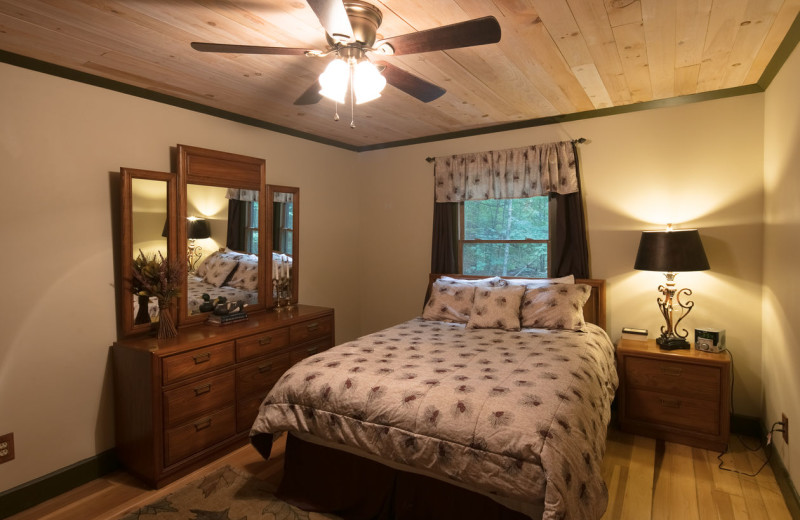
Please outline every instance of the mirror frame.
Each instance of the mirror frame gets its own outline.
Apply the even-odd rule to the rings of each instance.
[[[177,250],[176,229],[177,225],[175,201],[177,200],[177,177],[175,173],[153,171],[130,168],[120,168],[120,174],[121,184],[120,188],[121,240],[120,248],[121,252],[118,292],[118,324],[119,334],[124,337],[148,333],[153,329],[151,324],[134,324],[133,303],[131,284],[132,268],[134,256],[132,239],[133,223],[133,179],[164,181],[166,190],[166,209],[168,226],[167,249],[167,257],[171,259]]]
[[[267,243],[270,262],[269,280],[267,289],[268,297],[267,304],[270,308],[274,307],[276,303],[273,298],[272,281],[272,253],[274,249],[274,237],[272,231],[274,208],[274,193],[289,193],[293,194],[293,203],[294,207],[293,214],[292,258],[291,279],[291,286],[292,298],[288,301],[292,305],[298,304],[299,280],[299,238],[300,234],[299,209],[299,188],[295,187],[272,185],[267,185],[267,206],[266,217],[269,223],[269,227]]]
[[[272,292],[267,290],[267,274],[268,264],[260,259],[266,259],[268,237],[266,214],[266,160],[237,154],[178,144],[177,149],[178,200],[177,219],[184,222],[187,217],[187,206],[188,202],[187,185],[193,184],[231,188],[255,190],[259,192],[259,207],[263,209],[259,213],[259,244],[258,248],[259,264],[258,282],[259,298],[257,304],[252,304],[247,307],[248,313],[266,310]],[[184,282],[181,289],[181,296],[178,300],[178,323],[181,327],[200,323],[206,320],[207,314],[189,315],[187,298],[188,283]],[[177,226],[177,246],[188,242],[186,226]],[[182,262],[182,279],[186,280],[188,272],[186,262]],[[271,273],[271,254],[269,268]]]

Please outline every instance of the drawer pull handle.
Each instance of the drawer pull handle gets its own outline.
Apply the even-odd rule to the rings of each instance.
[[[680,408],[680,400],[674,399],[667,399],[661,398],[660,401],[662,406],[665,407],[676,408]]]
[[[267,372],[272,370],[274,364],[270,363],[258,366],[258,372],[261,373]]]
[[[317,331],[315,330],[319,329],[319,323],[317,322],[310,324],[307,325],[307,330],[310,332]]]
[[[194,363],[197,365],[200,364],[210,361],[211,355],[210,351],[204,354],[200,354],[193,356]]]
[[[318,351],[318,347],[309,347],[311,348],[307,348],[307,352],[309,355],[314,354]]]
[[[662,374],[672,376],[680,376],[682,373],[682,368],[678,367],[661,367],[661,370]]]
[[[272,338],[271,336],[267,336],[260,339],[259,340],[259,344],[262,345],[267,345],[271,343]]]
[[[207,393],[211,391],[211,383],[204,385],[196,387],[194,389],[195,396],[199,396],[203,394]]]
[[[205,429],[209,428],[211,425],[211,419],[209,418],[199,422],[195,423],[194,424],[195,430],[198,432]]]

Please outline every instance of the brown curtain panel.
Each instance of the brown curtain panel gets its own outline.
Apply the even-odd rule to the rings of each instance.
[[[230,249],[237,251],[244,252],[246,248],[244,232],[244,221],[246,214],[247,207],[247,202],[233,199],[229,199],[226,246]]]
[[[458,203],[434,203],[431,273],[458,273],[458,237],[459,232]]]
[[[555,215],[554,232],[551,241],[551,277],[557,277],[566,276],[571,274],[578,278],[590,278],[589,268],[588,249],[583,203],[580,188],[580,176],[577,147],[573,141],[573,155],[575,162],[575,173],[578,186],[577,192],[564,195],[554,194],[556,204]]]

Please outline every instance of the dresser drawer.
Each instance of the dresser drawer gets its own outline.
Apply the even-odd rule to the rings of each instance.
[[[242,399],[237,402],[237,431],[241,432],[251,428],[258,414],[261,403],[266,396],[269,389],[262,394],[258,394]]]
[[[206,379],[165,392],[163,400],[164,422],[167,427],[171,427],[208,412],[222,408],[227,405],[232,404],[235,398],[235,372],[231,370],[226,373]]]
[[[209,372],[234,363],[234,340],[167,357],[162,360],[163,384],[167,385],[185,378]]]
[[[721,380],[721,369],[717,367],[652,359],[626,355],[624,365],[626,384],[633,388],[643,388],[689,397],[694,399],[719,400]]]
[[[236,355],[237,361],[243,361],[267,354],[271,351],[287,346],[289,343],[289,332],[288,328],[282,328],[236,340]]]
[[[715,435],[720,435],[720,415],[719,406],[717,402],[638,389],[629,389],[627,393],[626,408],[626,416],[631,420],[670,426],[693,432]]]
[[[316,320],[312,320],[291,326],[290,331],[290,339],[293,344],[296,344],[313,339],[329,335],[332,333],[333,325],[333,317],[324,317]]]
[[[291,364],[293,365],[305,358],[326,350],[331,347],[331,339],[329,338],[324,339],[294,348],[291,352]]]
[[[265,395],[268,391],[291,365],[290,358],[288,352],[280,355],[268,357],[236,369],[236,386],[237,398],[241,399],[246,396],[253,394]]]
[[[204,416],[186,425],[166,430],[165,455],[164,453],[165,466],[169,466],[178,462],[187,457],[230,437],[235,434],[235,407],[232,405],[219,411]]]

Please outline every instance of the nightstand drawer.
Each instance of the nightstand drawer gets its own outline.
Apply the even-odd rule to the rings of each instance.
[[[638,389],[628,389],[626,405],[626,415],[629,420],[640,421],[670,426],[704,434],[720,435],[719,407],[717,402]]]
[[[179,424],[189,419],[223,407],[234,402],[234,373],[232,369],[220,375],[202,380],[164,393],[164,422],[167,427]]]
[[[626,356],[624,369],[627,384],[631,387],[665,392],[670,394],[685,396],[695,399],[718,400],[720,394],[721,376],[720,369],[716,367],[630,356]]]
[[[186,425],[168,430],[166,432],[165,455],[164,453],[165,466],[169,466],[216,443],[231,437],[235,434],[235,407],[232,405],[217,412],[202,417]]]
[[[205,373],[234,363],[234,341],[227,342],[193,350],[180,354],[167,357],[162,360],[163,384],[166,385],[193,376]]]
[[[236,356],[238,361],[242,361],[264,355],[270,352],[284,347],[289,344],[289,332],[288,328],[282,328],[276,330],[236,340]]]

